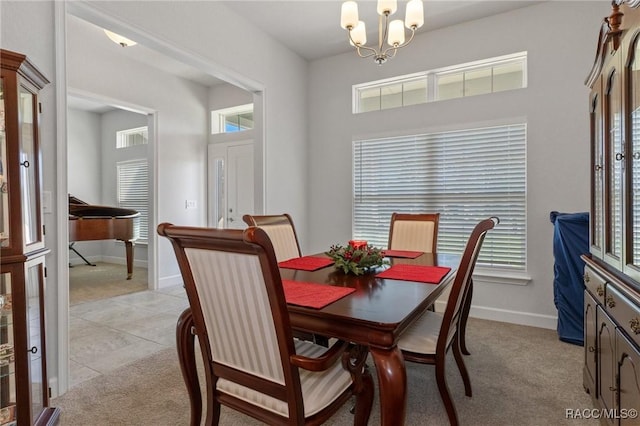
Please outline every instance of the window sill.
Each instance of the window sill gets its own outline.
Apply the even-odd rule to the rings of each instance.
[[[492,269],[486,269],[478,268],[474,271],[473,276],[474,284],[478,284],[482,283],[491,284],[514,285],[523,286],[527,285],[531,280],[530,276],[524,272],[517,272]]]

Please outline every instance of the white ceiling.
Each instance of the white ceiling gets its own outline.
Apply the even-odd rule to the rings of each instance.
[[[347,32],[340,27],[340,17],[342,0],[236,0],[222,2],[275,39],[308,60],[312,60],[347,52],[353,49],[348,43]],[[450,0],[423,0],[425,19],[425,25],[419,29],[418,33],[426,32],[452,25],[481,18],[531,5],[542,1],[508,0],[468,0],[464,1]],[[378,37],[378,16],[376,10],[376,0],[358,0],[359,19],[365,22],[367,29],[367,39],[377,41]],[[404,19],[406,1],[401,0],[392,19]]]
[[[281,43],[309,61],[350,51],[354,49],[349,45],[346,31],[340,27],[341,0],[234,0],[221,2],[242,16],[251,24],[259,28]],[[186,78],[208,87],[220,83],[220,80],[171,58],[160,52],[138,45],[125,48],[119,47],[107,38],[100,27],[69,14],[67,36],[79,38],[84,41],[104,44],[133,60],[154,66],[166,72]],[[508,0],[473,0],[469,1],[439,0],[424,0],[425,24],[417,33],[424,32],[532,5],[542,1]],[[377,23],[376,2],[371,0],[358,0],[360,19],[366,22],[368,30],[367,39],[377,40]],[[104,103],[69,97],[69,107],[102,113],[111,109]],[[400,1],[396,16],[401,20],[404,16],[406,1]]]

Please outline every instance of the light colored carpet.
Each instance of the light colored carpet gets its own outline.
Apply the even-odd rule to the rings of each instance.
[[[97,300],[101,300],[125,294],[146,290],[148,287],[147,268],[133,267],[133,274],[131,280],[126,280],[127,272],[126,265],[122,265],[102,262],[96,262],[96,266],[92,266],[84,264],[72,266],[69,270],[69,280],[70,304],[73,305],[80,303]]]
[[[472,354],[464,358],[471,377],[473,398],[465,398],[463,385],[452,356],[447,366],[448,381],[462,425],[484,426],[515,425],[557,425],[598,424],[597,420],[574,420],[566,418],[566,409],[592,409],[590,397],[583,391],[582,380],[583,348],[559,341],[555,331],[480,320],[470,319],[468,330],[468,346]],[[175,349],[163,351],[108,374],[81,384],[51,402],[62,409],[61,425],[189,425],[189,401],[182,379]],[[408,389],[407,425],[447,425],[448,421],[437,390],[432,366],[407,363]],[[250,418],[222,407],[221,425],[253,425],[259,423]],[[335,425],[350,425],[354,422],[348,404],[326,424]],[[379,401],[377,391],[370,424],[379,424]]]

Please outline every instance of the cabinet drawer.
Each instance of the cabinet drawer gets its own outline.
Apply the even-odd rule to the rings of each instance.
[[[605,295],[605,286],[606,280],[602,276],[597,273],[591,268],[589,266],[585,266],[584,275],[584,282],[587,289],[592,295],[598,303],[604,303]]]
[[[606,292],[605,303],[605,308],[616,321],[621,329],[623,329],[627,334],[634,341],[636,345],[640,345],[640,308],[627,298],[622,293],[612,286],[608,286]]]

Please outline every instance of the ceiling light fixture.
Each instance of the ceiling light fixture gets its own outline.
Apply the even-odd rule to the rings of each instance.
[[[349,31],[349,40],[351,45],[355,47],[359,56],[364,58],[373,57],[377,65],[382,65],[386,60],[394,57],[398,50],[411,42],[415,34],[416,29],[421,27],[424,22],[423,4],[421,0],[411,0],[407,3],[405,21],[399,20],[389,21],[389,17],[397,11],[397,0],[378,0],[377,9],[379,16],[379,35],[377,48],[366,46],[366,32],[365,23],[359,20],[357,3],[353,1],[347,1],[342,4],[341,15],[341,27]],[[403,25],[412,31],[409,38],[405,43],[405,34]],[[390,47],[383,49],[385,40]]]
[[[127,47],[136,45],[137,43],[136,42],[131,40],[105,29],[104,31],[108,37],[110,39],[117,44],[118,44],[123,47]]]

